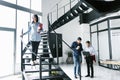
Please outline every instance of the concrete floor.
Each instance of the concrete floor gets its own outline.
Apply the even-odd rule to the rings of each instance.
[[[120,71],[112,70],[98,66],[99,65],[94,65],[95,77],[91,79],[92,78],[88,78],[84,77],[86,74],[86,65],[84,64],[82,64],[82,77],[83,75],[82,80],[120,80]],[[61,65],[62,69],[66,70],[65,71],[72,80],[79,80],[79,78],[77,79],[74,78],[73,71],[73,64],[71,65]],[[22,80],[21,77],[21,75],[16,75],[12,76],[9,76],[5,78],[1,78],[0,80]]]
[[[82,80],[120,80],[120,71],[112,70],[106,68],[96,65],[94,65],[94,69],[95,77],[93,78],[88,77],[88,78],[85,77],[87,73],[86,69],[86,65],[84,64],[82,64],[81,72],[82,76]],[[75,66],[71,65],[62,65],[62,69],[64,69],[68,76],[73,80],[79,80],[79,78],[77,79],[74,78],[73,71],[73,67]]]

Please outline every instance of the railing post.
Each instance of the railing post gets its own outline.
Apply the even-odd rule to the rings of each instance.
[[[21,39],[21,66],[22,76],[22,80],[25,80],[23,73],[24,67],[23,62],[24,64],[23,55],[23,43]],[[22,28],[21,34],[23,34],[23,30]],[[23,36],[21,36],[22,38],[23,40]]]
[[[51,25],[52,23],[52,11],[51,13]]]
[[[56,50],[57,62],[58,66],[59,64],[59,58],[58,47],[58,37],[56,33]]]
[[[70,11],[71,9],[71,0],[70,1]]]
[[[57,21],[58,19],[58,3],[57,5]]]
[[[39,76],[40,80],[42,80],[42,66],[41,55],[39,57],[39,63],[40,61],[39,66]]]
[[[64,15],[65,13],[65,5],[64,7]]]

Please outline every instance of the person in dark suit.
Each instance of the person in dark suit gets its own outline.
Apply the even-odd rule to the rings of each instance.
[[[94,76],[94,72],[93,61],[97,61],[95,59],[95,53],[96,53],[94,49],[91,45],[90,41],[86,41],[86,49],[85,47],[84,51],[89,52],[90,56],[85,56],[86,61],[87,65],[87,75],[84,77],[89,77],[93,78]],[[91,71],[91,76],[90,73],[90,69]]]
[[[81,75],[80,70],[80,64],[82,63],[82,59],[81,52],[83,50],[81,42],[82,40],[79,36],[76,42],[75,40],[74,42],[73,42],[71,47],[74,52],[73,53],[74,67],[74,75],[76,79],[78,74],[80,76]]]

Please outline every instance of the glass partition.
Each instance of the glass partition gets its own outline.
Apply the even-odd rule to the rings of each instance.
[[[30,20],[30,13],[29,13],[22,11],[18,10],[17,13],[17,49],[16,58],[17,64],[16,71],[20,71],[21,55],[21,38],[20,37],[22,29],[23,29],[23,33],[24,32],[28,31],[28,23]],[[24,44],[27,44],[28,42],[28,34],[23,37]],[[26,45],[22,46],[25,47],[25,46]]]
[[[120,27],[120,19],[114,19],[110,20],[110,26],[111,28]]]
[[[9,31],[5,31],[1,30],[3,31],[0,30],[0,38],[1,36],[0,43],[0,50],[1,54],[0,59],[0,77],[6,76],[9,75],[14,74],[14,38],[15,40],[14,36],[14,32]]]
[[[97,31],[97,25],[93,25],[92,27],[91,25],[91,32],[93,32]]]
[[[16,12],[15,14],[16,10],[15,9],[4,6],[0,5],[0,19],[1,17],[0,22],[0,26],[3,27],[11,28],[15,28],[15,22]]]
[[[105,32],[99,32],[99,55],[101,56],[99,56],[101,60],[105,60],[109,59],[109,54],[110,56],[109,52],[109,48],[108,35],[108,31],[103,31]]]
[[[112,30],[111,33],[111,37],[112,51],[112,59],[115,60],[120,60],[120,29],[116,30]]]
[[[41,12],[42,10],[41,6],[42,8],[41,0],[31,0],[31,9],[34,10]]]
[[[108,25],[107,21],[105,21],[98,24],[98,29],[101,30],[108,29]]]
[[[16,0],[2,0],[8,2],[15,4],[16,4]]]
[[[17,0],[17,5],[24,6],[22,7],[30,8],[30,0]]]

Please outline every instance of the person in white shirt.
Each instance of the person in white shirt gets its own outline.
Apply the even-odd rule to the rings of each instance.
[[[84,77],[89,77],[93,78],[94,77],[94,73],[93,62],[95,59],[95,53],[96,53],[90,42],[91,41],[86,41],[86,48],[84,50],[85,52],[89,52],[90,56],[85,56],[86,61],[87,65],[87,75]],[[91,76],[90,73],[90,68],[91,70]]]

